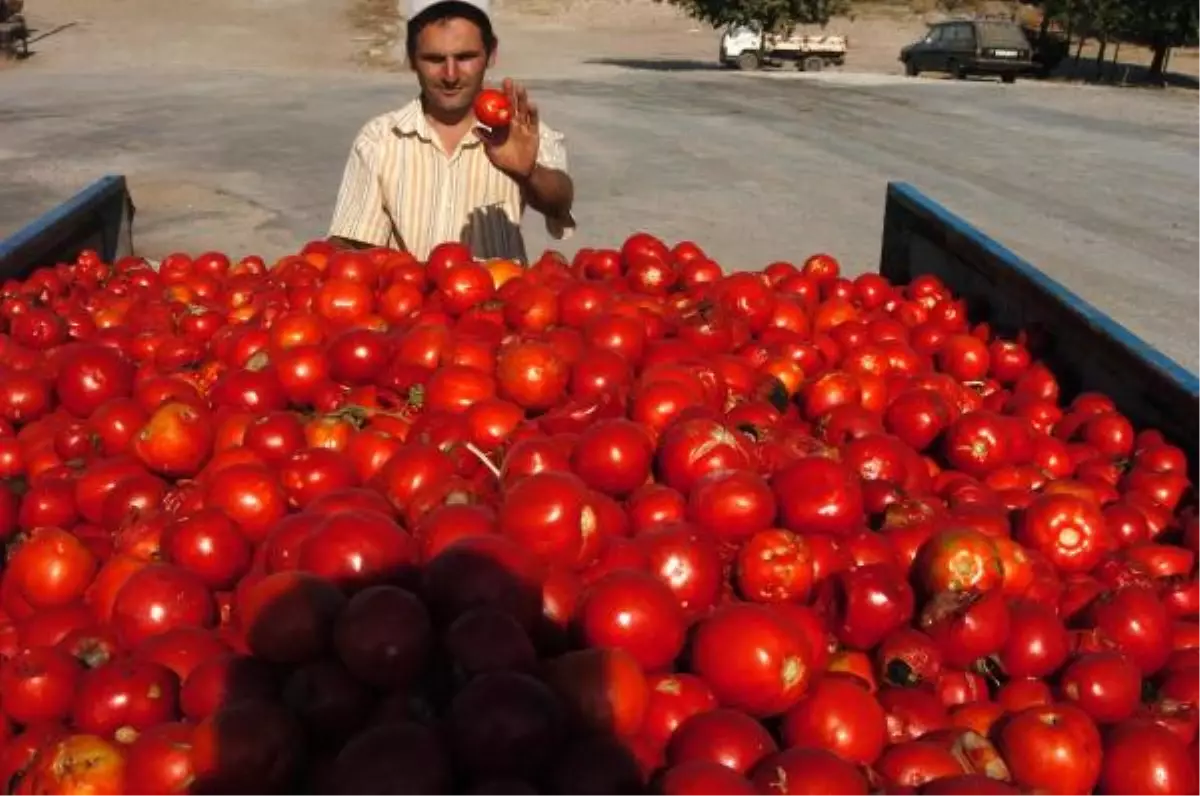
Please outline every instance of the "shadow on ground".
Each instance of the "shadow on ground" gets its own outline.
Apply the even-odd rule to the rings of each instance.
[[[596,58],[585,61],[586,64],[614,66],[626,69],[641,71],[675,72],[698,71],[718,71],[723,68],[718,63],[685,58]]]
[[[1200,80],[1195,76],[1168,71],[1162,77],[1161,83],[1151,79],[1148,65],[1124,62],[1115,63],[1108,61],[1101,66],[1096,63],[1095,59],[1084,57],[1077,64],[1073,58],[1063,59],[1049,79],[1067,81],[1079,81],[1116,86],[1141,87],[1150,87],[1159,86],[1200,90]]]

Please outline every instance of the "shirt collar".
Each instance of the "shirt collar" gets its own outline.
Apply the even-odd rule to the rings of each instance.
[[[393,115],[392,131],[402,137],[414,137],[441,150],[441,145],[427,119],[423,111],[419,96]],[[473,148],[481,144],[480,140],[472,135],[467,135],[459,145],[459,149]]]

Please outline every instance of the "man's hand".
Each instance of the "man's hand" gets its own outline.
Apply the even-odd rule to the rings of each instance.
[[[503,89],[513,109],[513,119],[508,127],[495,130],[479,127],[474,128],[474,132],[482,141],[486,154],[495,166],[520,183],[524,183],[530,179],[536,166],[539,149],[539,126],[538,109],[528,98],[525,88],[506,78],[503,82]]]

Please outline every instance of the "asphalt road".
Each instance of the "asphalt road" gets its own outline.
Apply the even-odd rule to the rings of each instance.
[[[907,180],[1013,249],[1196,372],[1197,368],[1198,169],[1196,96],[1138,91],[842,75],[743,75],[678,65],[594,66],[570,78],[530,82],[547,122],[567,133],[577,185],[579,233],[558,248],[613,245],[638,228],[672,239],[693,238],[728,268],[751,268],[820,251],[834,252],[855,273],[877,264],[885,185],[890,180]],[[63,75],[11,69],[0,76],[0,237],[105,173],[127,173],[138,205],[134,237],[145,255],[211,248],[275,256],[323,235],[349,142],[363,120],[408,99],[408,80],[396,75],[295,75],[208,73],[167,80],[163,76]],[[531,253],[548,244],[534,217],[526,224]]]

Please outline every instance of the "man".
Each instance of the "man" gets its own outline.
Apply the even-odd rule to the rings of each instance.
[[[420,85],[420,96],[400,109],[374,118],[363,127],[350,150],[329,233],[330,242],[345,249],[378,246],[405,249],[422,261],[438,243],[457,240],[469,246],[476,259],[499,258],[527,261],[520,224],[526,206],[544,214],[550,234],[561,240],[576,226],[571,213],[574,191],[562,136],[540,122],[538,110],[522,87],[506,79],[503,85],[513,109],[513,121],[506,130],[489,131],[478,125],[471,108],[496,57],[497,43],[489,13],[489,0],[409,0],[406,44],[409,60]]]

